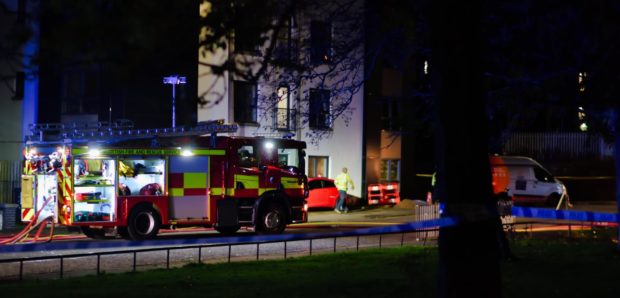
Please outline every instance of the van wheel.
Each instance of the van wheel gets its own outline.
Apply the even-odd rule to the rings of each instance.
[[[103,229],[97,229],[91,228],[87,226],[82,226],[81,229],[82,233],[85,234],[88,238],[95,239],[105,239],[105,230]]]
[[[555,193],[551,195],[547,198],[547,206],[552,208],[556,208],[560,200],[560,196],[557,194]]]
[[[280,204],[276,203],[271,203],[263,208],[256,224],[256,231],[261,234],[278,234],[283,232],[286,226],[286,216],[283,208]]]
[[[145,205],[139,205],[132,210],[130,215],[128,221],[127,231],[130,239],[135,240],[142,240],[154,238],[157,234],[159,230],[161,224],[161,220],[159,215],[152,207]]]

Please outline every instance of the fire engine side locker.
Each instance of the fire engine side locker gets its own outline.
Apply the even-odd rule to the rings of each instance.
[[[194,155],[192,156],[171,156],[169,160],[169,174],[168,172],[170,203],[170,218],[174,221],[209,221],[210,208],[208,191],[209,187],[210,155]],[[196,150],[198,154],[202,150]]]
[[[32,221],[39,222],[50,216],[53,216],[52,220],[56,223],[58,223],[58,219],[56,215],[58,212],[57,208],[58,192],[58,180],[55,172],[50,173],[41,173],[33,175],[22,175],[21,185],[23,190],[22,195],[21,220],[24,222],[28,222]],[[36,212],[40,212],[39,217],[35,219]],[[46,202],[48,203],[44,206]]]

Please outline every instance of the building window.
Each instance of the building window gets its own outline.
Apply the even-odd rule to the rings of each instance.
[[[381,166],[380,179],[383,181],[400,181],[400,160],[398,159],[387,159],[381,161]]]
[[[297,60],[298,56],[298,45],[297,41],[295,37],[297,33],[295,29],[296,22],[294,17],[292,17],[284,22],[278,33],[276,37],[276,43],[273,54],[273,60],[280,62],[292,62]]]
[[[279,130],[295,130],[295,115],[294,111],[290,107],[290,90],[288,86],[280,86],[277,90],[277,102],[275,112],[275,128]]]
[[[256,84],[251,83],[242,81],[234,81],[234,121],[241,123],[257,123],[257,89]]]
[[[330,105],[329,98],[330,100],[330,91],[322,89],[310,89],[309,110],[309,127],[313,129],[329,129],[331,124]]]
[[[328,167],[329,157],[325,156],[309,156],[308,161],[309,166],[308,167],[308,177],[327,177],[328,173]]]
[[[383,102],[382,117],[382,129],[390,131],[400,131],[402,127],[401,122],[401,101],[397,99],[391,98],[384,98]]]
[[[317,21],[311,21],[311,35],[310,39],[311,45],[311,59],[312,63],[320,64],[323,63],[329,63],[331,60],[331,52],[332,42],[331,25],[329,22]]]

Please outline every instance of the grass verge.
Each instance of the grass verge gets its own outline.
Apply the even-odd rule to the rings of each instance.
[[[275,261],[243,262],[228,264],[194,264],[177,269],[73,278],[66,279],[0,283],[0,292],[3,297],[114,297],[122,295],[129,297],[170,297],[182,295],[196,295],[200,297],[422,297],[435,297],[437,268],[437,250],[431,247],[405,247],[397,248],[325,255]],[[615,297],[620,291],[620,258],[609,239],[558,239],[548,237],[544,239],[519,239],[512,243],[513,252],[519,257],[516,261],[502,262],[504,297]]]

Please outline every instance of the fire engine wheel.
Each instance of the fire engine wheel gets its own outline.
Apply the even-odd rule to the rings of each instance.
[[[95,239],[104,239],[105,237],[105,230],[103,229],[97,229],[91,228],[87,226],[81,226],[81,230],[83,234],[85,234],[88,238]]]
[[[273,203],[266,206],[262,211],[256,225],[256,232],[263,234],[275,234],[282,233],[286,226],[286,218],[284,210],[281,205],[276,203]]]
[[[161,222],[159,215],[152,207],[144,205],[139,205],[133,209],[128,219],[128,223],[127,230],[128,236],[133,240],[141,240],[154,238],[157,234],[159,230]]]

